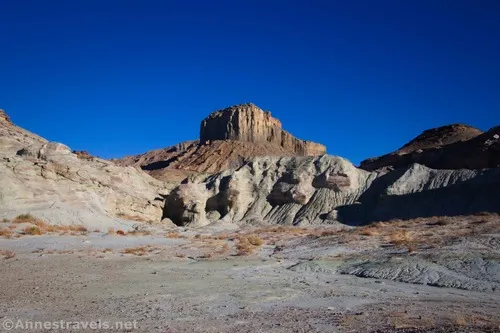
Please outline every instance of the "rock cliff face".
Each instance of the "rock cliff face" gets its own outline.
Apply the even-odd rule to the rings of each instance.
[[[303,225],[341,222],[352,225],[356,225],[399,218],[403,219],[419,217],[469,214],[483,211],[500,212],[500,169],[474,170],[436,170],[417,164],[385,174],[360,170],[343,158],[325,155],[321,157],[256,158],[236,170],[229,170],[210,176],[190,177],[170,193],[165,204],[164,215],[179,225],[203,226],[219,220],[243,224],[274,224]]]
[[[313,156],[325,154],[326,149],[324,145],[298,139],[282,129],[281,122],[253,104],[245,104],[231,107],[213,113],[202,121],[200,131],[200,140],[183,142],[174,146],[147,152],[141,155],[129,156],[115,161],[118,165],[140,167],[154,177],[162,180],[173,181],[180,181],[190,174],[201,172],[206,173],[214,173],[231,168],[237,168],[252,158],[262,156]]]
[[[219,111],[214,112],[201,122],[200,139],[202,144],[216,140],[229,140],[259,143],[269,143],[280,146],[298,156],[312,156],[321,155],[326,153],[326,147],[317,143],[301,140],[294,137],[289,133],[283,130],[281,122],[277,119],[271,116],[271,113],[264,111],[251,103],[233,106]]]
[[[20,214],[29,213],[41,218],[52,224],[64,225],[81,224],[89,228],[98,228],[105,231],[107,227],[117,227],[127,229],[134,224],[130,219],[141,221],[160,221],[163,208],[163,195],[168,194],[170,188],[165,184],[132,167],[120,167],[109,161],[89,156],[82,157],[72,152],[69,147],[59,143],[50,142],[34,134],[14,125],[0,116],[0,218],[12,218]]]
[[[470,169],[491,168],[500,166],[500,127],[495,127],[486,132],[483,132],[470,126],[459,124],[454,124],[424,131],[424,132],[396,151],[379,157],[367,159],[361,162],[360,168],[370,171],[383,169],[388,167],[395,169],[407,167],[414,163],[418,163],[436,169]]]

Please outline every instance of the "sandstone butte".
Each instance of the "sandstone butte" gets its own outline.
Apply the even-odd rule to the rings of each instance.
[[[191,173],[213,173],[243,165],[249,159],[261,156],[274,156],[278,157],[291,156],[317,156],[326,154],[326,146],[309,141],[299,139],[284,130],[280,121],[272,116],[270,112],[262,110],[254,104],[248,103],[233,106],[213,112],[201,122],[199,140],[183,142],[177,145],[115,160],[119,165],[140,167],[158,179],[169,180],[181,180]]]

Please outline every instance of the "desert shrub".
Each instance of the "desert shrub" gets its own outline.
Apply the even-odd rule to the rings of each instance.
[[[147,230],[134,230],[129,232],[128,231],[127,235],[134,236],[138,236],[142,235],[143,236],[147,236],[152,234],[152,232]]]
[[[11,230],[9,229],[0,229],[0,237],[3,237],[8,239],[12,238],[12,234],[13,234]]]
[[[122,253],[127,254],[131,254],[139,256],[143,256],[147,254],[148,251],[145,246],[138,246],[140,247],[129,248],[125,248],[122,252]]]
[[[239,242],[236,246],[237,252],[236,256],[244,256],[252,254],[254,250],[254,246],[247,242]]]
[[[37,226],[28,226],[23,229],[23,233],[27,235],[42,235],[44,232]]]
[[[37,218],[32,215],[28,213],[24,213],[26,214],[21,214],[15,217],[12,222],[15,223],[20,223],[31,222],[37,220]]]
[[[213,253],[208,251],[207,251],[202,255],[199,257],[202,258],[207,259],[212,257],[213,255]]]
[[[184,238],[185,237],[181,235],[177,232],[171,232],[167,233],[165,237],[168,238],[176,239],[180,238]]]
[[[241,256],[249,255],[252,254],[257,247],[263,244],[263,240],[255,235],[244,236],[239,236],[235,237],[238,242],[236,245],[237,253],[236,255]]]
[[[9,250],[1,250],[0,253],[1,257],[2,255],[4,259],[10,259],[15,257],[16,255],[17,254],[13,251]]]
[[[261,238],[255,235],[250,235],[246,237],[248,238],[247,239],[250,244],[256,246],[261,246],[264,242]]]

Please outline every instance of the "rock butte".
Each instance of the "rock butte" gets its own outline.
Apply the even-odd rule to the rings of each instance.
[[[179,174],[174,182],[164,182],[153,178],[138,168],[120,166],[84,152],[73,152],[63,144],[51,142],[12,124],[5,112],[0,113],[0,218],[10,218],[22,213],[31,212],[50,223],[131,227],[130,220],[160,222],[180,225],[203,226],[217,222],[245,225],[266,224],[308,225],[341,223],[355,225],[384,220],[446,215],[450,216],[476,213],[500,211],[500,168],[443,170],[411,162],[412,158],[372,172],[358,168],[344,158],[333,156],[296,156],[324,152],[323,146],[296,139],[281,129],[281,123],[250,103],[215,112],[201,123],[201,143],[197,141],[180,144],[153,156],[144,155],[128,159],[143,164],[153,172],[156,164],[177,167],[173,171],[192,171]],[[395,156],[401,158],[438,150],[456,152],[455,144],[462,149],[455,159],[449,159],[457,166],[467,160],[471,166],[495,165],[499,159],[499,126],[483,134],[462,124],[428,131],[403,147]],[[212,174],[200,174],[194,171],[202,169]],[[423,160],[429,164],[440,160]],[[238,155],[246,150],[247,155]]]
[[[289,133],[283,130],[279,120],[271,116],[270,112],[264,111],[253,104],[242,104],[215,111],[201,122],[200,131],[200,140],[183,142],[177,145],[144,153],[140,155],[126,157],[115,161],[120,165],[131,165],[140,167],[158,179],[167,180],[174,178],[179,180],[195,172],[205,172],[212,173],[240,166],[250,159],[260,156],[310,156],[325,155],[326,147],[320,144],[295,138]]]
[[[281,122],[277,119],[272,117],[270,112],[264,111],[252,103],[232,106],[222,110],[214,112],[201,122],[200,141],[203,145],[214,140],[230,140],[259,143],[270,143],[281,147],[299,156],[309,156],[322,155],[326,153],[326,147],[320,144],[295,138],[289,133],[283,130]]]

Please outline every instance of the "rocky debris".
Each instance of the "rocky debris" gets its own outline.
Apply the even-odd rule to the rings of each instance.
[[[260,156],[289,156],[324,155],[327,149],[322,145],[307,141],[300,140],[282,130],[280,121],[272,117],[270,113],[264,111],[252,104],[245,104],[231,107],[213,113],[201,122],[200,141],[187,141],[167,148],[155,150],[139,155],[126,157],[114,161],[119,165],[140,167],[156,178],[163,180],[181,180],[192,173],[213,173],[232,168],[239,167],[252,158]]]
[[[403,168],[415,163],[422,164],[435,169],[460,169],[465,168],[470,169],[491,168],[500,166],[500,145],[499,141],[500,127],[495,127],[484,133],[479,130],[469,126],[460,124],[454,124],[425,131],[414,139],[396,151],[376,158],[367,159],[361,162],[360,168],[370,171],[386,169]]]
[[[7,114],[2,110],[0,110],[0,154],[15,154],[19,150],[30,145],[37,143],[45,143],[48,141],[43,138],[24,129],[14,125]]]
[[[0,122],[5,122],[9,124],[12,124],[12,121],[11,121],[9,116],[7,115],[3,109],[0,109]]]
[[[213,222],[214,211],[218,213],[222,222],[245,224],[283,224],[304,225],[342,222],[351,225],[359,225],[374,221],[416,217],[471,214],[483,211],[500,212],[500,169],[472,170],[436,170],[417,164],[385,174],[360,170],[343,158],[325,155],[321,157],[256,158],[237,169],[224,171],[210,176],[189,177],[167,197],[164,215],[178,225],[203,226]]]
[[[287,132],[282,130],[282,123],[277,119],[272,117],[270,112],[264,111],[253,104],[249,103],[229,107],[225,109],[214,112],[201,122],[200,139],[202,144],[215,140],[231,140],[257,143],[261,142],[265,143],[269,142],[275,145],[280,146],[298,156],[311,156],[322,155],[326,153],[326,147],[320,144],[302,140],[296,138]]]
[[[88,151],[82,150],[81,151],[73,150],[72,153],[76,155],[78,158],[85,159],[91,159],[93,157]]]
[[[133,224],[125,220],[132,219],[146,221],[161,221],[164,198],[171,188],[166,184],[151,177],[145,173],[132,167],[120,167],[109,161],[97,158],[87,159],[78,158],[67,146],[60,143],[50,142],[18,127],[6,122],[0,122],[0,217],[12,218],[20,214],[28,213],[44,219],[49,223],[62,225],[81,224],[90,228],[105,228],[109,226],[119,226],[124,229]]]
[[[424,258],[414,257],[406,257],[404,258],[395,256],[388,258],[376,260],[354,261],[349,262],[340,267],[339,272],[345,274],[349,274],[368,278],[387,279],[401,282],[430,285],[440,287],[454,288],[479,291],[490,291],[500,290],[500,262],[496,259],[485,257],[469,256],[461,257],[446,255],[441,255],[431,261]]]

